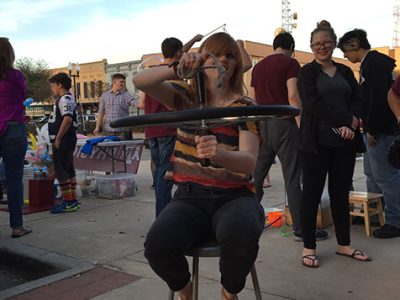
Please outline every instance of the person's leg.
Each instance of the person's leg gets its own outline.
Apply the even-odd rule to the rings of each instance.
[[[319,264],[315,256],[316,250],[316,239],[315,235],[318,206],[320,202],[325,182],[327,171],[327,166],[329,159],[329,152],[324,148],[319,147],[317,154],[300,153],[301,162],[303,171],[303,191],[300,208],[300,220],[302,231],[304,247],[303,250],[303,257],[308,256],[309,258],[305,259],[303,258],[303,264],[310,266],[318,266]]]
[[[155,206],[156,218],[161,211],[161,209],[157,200],[157,195],[158,177],[160,161],[159,148],[158,139],[156,138],[149,138],[148,141],[152,164],[154,166],[153,171],[153,180],[156,199]]]
[[[10,226],[14,229],[22,228],[23,224],[22,212],[23,200],[23,183],[24,159],[27,147],[27,142],[25,126],[22,124],[9,125],[8,129],[0,139],[0,154],[2,157],[4,162],[7,192],[8,206],[9,210]]]
[[[221,278],[221,283],[225,290],[231,294],[238,294],[244,287],[246,279],[257,256],[259,247],[258,242],[264,228],[265,220],[264,212],[262,207],[253,195],[244,196],[225,202],[222,206],[218,208],[213,217],[213,226],[217,240],[221,248],[220,264]],[[233,197],[237,196],[232,194]]]
[[[190,276],[188,264],[184,254],[192,247],[208,238],[212,234],[211,219],[209,212],[200,205],[209,202],[207,198],[193,200],[194,196],[189,196],[187,200],[184,193],[178,189],[173,200],[160,214],[151,227],[146,237],[145,248],[144,254],[155,273],[163,279],[172,291],[179,291],[185,288],[190,280]]]
[[[259,148],[258,156],[255,170],[254,171],[254,181],[256,189],[256,196],[259,202],[261,202],[264,194],[263,187],[265,177],[268,175],[269,171],[274,160],[276,155],[272,150],[271,147],[270,135],[268,133],[268,125],[266,121],[260,123],[260,132],[263,138],[263,141]]]
[[[59,149],[53,148],[53,157],[54,165],[56,173],[56,177],[59,182],[59,184],[63,198],[63,203],[56,205],[49,210],[53,213],[58,213],[73,212],[78,210],[80,206],[78,201],[76,199],[76,184],[75,171],[73,163],[73,152],[75,148],[76,141],[70,140],[63,140],[61,144]]]
[[[159,163],[157,169],[157,173],[155,190],[156,198],[156,215],[157,217],[160,213],[172,199],[173,180],[165,180],[164,177],[171,164],[170,160],[174,149],[176,138],[175,136],[169,136],[167,137],[163,137],[157,138]]]
[[[349,189],[351,184],[354,171],[356,153],[355,149],[347,147],[338,147],[334,148],[332,147],[333,154],[332,159],[329,163],[328,176],[328,187],[330,199],[330,203],[337,241],[339,245],[346,246],[350,245],[350,231],[349,208],[349,204],[348,200],[349,194]]]
[[[373,148],[368,145],[368,141],[367,136],[366,134],[363,135],[364,143],[366,146],[366,150],[363,154],[363,163],[364,173],[366,176],[366,182],[367,190],[368,192],[377,193],[382,193],[382,191],[375,181],[373,172],[371,164],[371,159],[374,157],[371,157],[370,151],[373,151]]]
[[[400,170],[393,167],[388,161],[388,148],[394,138],[393,136],[381,135],[377,137],[377,144],[374,146],[367,146],[370,159],[370,165],[375,181],[383,192],[385,203],[385,224],[399,229],[399,237],[400,235]]]
[[[300,205],[302,194],[300,183],[301,170],[299,154],[295,146],[296,135],[298,134],[298,129],[296,124],[286,120],[286,122],[281,122],[281,127],[283,127],[281,131],[281,138],[276,146],[277,148],[277,154],[282,166],[282,171],[284,179],[286,192],[287,192],[288,203],[293,223],[293,228],[296,229],[300,227]]]

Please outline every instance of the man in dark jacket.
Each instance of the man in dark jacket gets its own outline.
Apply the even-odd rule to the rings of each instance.
[[[362,116],[364,133],[364,141],[367,149],[364,155],[364,172],[367,177],[367,188],[369,192],[383,193],[385,200],[385,225],[372,233],[376,238],[387,238],[400,237],[400,171],[389,164],[388,159],[388,153],[387,149],[393,140],[396,131],[397,121],[395,117],[391,111],[387,101],[388,92],[393,82],[393,72],[395,65],[395,61],[391,58],[383,54],[376,51],[372,51],[365,31],[360,29],[355,29],[346,33],[339,41],[338,47],[343,51],[345,58],[354,63],[360,62],[360,78],[359,82],[362,96],[363,106]]]

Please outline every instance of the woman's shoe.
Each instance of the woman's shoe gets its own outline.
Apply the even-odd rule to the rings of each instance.
[[[31,228],[30,227],[26,227],[20,226],[21,227],[14,228],[12,229],[12,233],[11,237],[14,238],[18,238],[28,234],[32,232]]]

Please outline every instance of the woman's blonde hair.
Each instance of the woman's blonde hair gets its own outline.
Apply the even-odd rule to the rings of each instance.
[[[4,79],[5,76],[7,71],[11,68],[13,68],[15,57],[14,51],[12,46],[8,39],[4,37],[0,37],[0,80]]]
[[[229,86],[232,90],[234,92],[238,94],[243,95],[243,66],[241,53],[239,48],[235,40],[228,34],[224,32],[219,32],[212,35],[203,42],[198,51],[201,52],[205,49],[209,53],[217,57],[221,55],[232,55],[236,63],[232,76],[229,82]]]

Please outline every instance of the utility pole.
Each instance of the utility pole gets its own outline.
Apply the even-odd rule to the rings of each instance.
[[[399,45],[400,24],[400,2],[399,0],[395,0],[395,3],[393,9],[393,15],[394,27],[392,45],[394,47],[398,47]]]
[[[297,24],[292,21],[297,20],[298,16],[297,12],[292,13],[291,10],[291,5],[290,0],[282,0],[282,23],[281,25],[283,29],[287,32],[291,33],[293,28],[294,30],[297,26]]]

